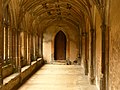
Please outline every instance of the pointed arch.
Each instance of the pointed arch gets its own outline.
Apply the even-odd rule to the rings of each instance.
[[[55,40],[56,35],[60,34],[58,33],[61,32],[65,35],[66,39],[66,51],[65,55],[66,53],[65,57],[66,55],[65,60],[69,59],[70,55],[70,46],[69,35],[62,29],[64,28],[59,28],[61,27],[57,28],[56,33],[55,31],[52,38],[51,47],[51,63],[55,61],[55,50],[54,46]]]
[[[66,40],[67,42],[66,37],[64,33],[63,31],[62,33],[61,29],[56,35],[54,39],[55,43],[54,41],[54,59],[57,60],[66,60]]]

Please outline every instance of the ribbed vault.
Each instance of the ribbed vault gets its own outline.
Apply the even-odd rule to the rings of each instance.
[[[37,20],[37,23],[39,20],[39,23],[34,25],[38,25],[35,27],[40,27],[44,25],[46,21],[51,22],[54,20],[56,21],[60,19],[63,21],[69,22],[78,27],[79,26],[81,26],[81,28],[85,27],[85,23],[86,19],[88,19],[90,23],[90,26],[93,27],[93,16],[91,12],[92,8],[91,10],[93,4],[96,5],[97,8],[100,14],[102,19],[104,19],[103,16],[104,18],[103,12],[104,14],[104,9],[103,7],[105,3],[103,0],[70,0],[20,0],[16,1],[12,0],[5,0],[3,6],[5,10],[8,5],[9,8],[11,25],[15,28],[17,29],[22,23],[27,22],[25,18],[27,17],[28,13],[31,15],[32,22],[29,22],[29,25],[33,23],[34,20]],[[21,26],[23,27],[21,28],[27,28],[25,27]],[[33,24],[32,26],[34,26]]]
[[[10,7],[11,20],[17,28],[18,26],[16,25],[21,25],[22,23],[22,27],[26,25],[24,24],[28,22],[27,26],[28,25],[35,27],[40,27],[45,28],[47,27],[47,23],[56,23],[60,21],[60,20],[66,23],[66,24],[78,27],[81,26],[81,28],[86,26],[85,25],[84,21],[85,22],[88,17],[89,20],[92,25],[91,16],[92,18],[90,9],[91,7],[89,0],[22,0],[14,2],[15,1],[11,0]],[[7,0],[6,3],[10,1],[10,0]],[[16,9],[13,10],[13,7],[16,8]],[[27,19],[28,16],[30,20]],[[15,19],[16,14],[17,16]],[[19,4],[19,8],[18,6]],[[16,10],[17,8],[18,10]],[[34,25],[33,23],[34,21]]]

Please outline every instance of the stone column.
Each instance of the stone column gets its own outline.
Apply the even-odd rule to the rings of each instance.
[[[94,31],[95,33],[94,29],[91,29],[91,56],[90,69],[90,83],[93,84],[95,83],[94,68]]]
[[[38,37],[38,57],[41,57],[41,38],[39,34]]]
[[[28,33],[26,32],[24,32],[24,58],[25,66],[27,63],[27,41]]]
[[[2,72],[3,60],[3,36],[2,32],[3,32],[0,24],[0,44],[1,42],[0,47],[0,87],[3,83],[3,77]]]
[[[20,45],[21,45],[20,49],[21,57],[20,56],[21,62],[21,67],[22,67],[26,64],[25,55],[25,42],[23,42],[27,39],[25,39],[25,35],[24,31],[21,31],[20,34],[20,42],[21,40]]]
[[[109,36],[110,32],[110,27],[108,26],[106,26],[106,32],[105,43],[106,41],[105,48],[106,46],[105,51],[105,56],[106,54],[105,59],[106,59],[105,62],[106,71],[105,76],[106,77],[105,80],[106,90],[109,90],[109,40],[110,34]]]
[[[16,34],[16,29],[13,29],[12,32],[12,64],[14,71],[12,72],[16,72],[17,70],[16,62],[17,60],[17,43],[16,39],[17,41]]]
[[[81,53],[81,65],[84,67],[85,55],[85,36],[84,32],[82,32],[82,36],[81,41],[82,39],[81,44],[82,45],[81,48],[82,48]],[[84,69],[85,69],[86,68],[84,68]]]
[[[88,75],[88,51],[89,53],[88,46],[89,48],[88,44],[89,46],[88,41],[88,34],[89,33],[85,32],[85,65],[84,63],[85,67],[85,75]]]
[[[17,30],[15,32],[15,61],[16,65],[15,63],[16,70],[14,71],[18,72],[18,62],[19,64],[18,59],[18,45],[17,47],[18,41]]]
[[[31,65],[31,34],[29,33],[27,33],[27,65]]]
[[[34,37],[32,33],[31,36],[31,46],[30,50],[31,48],[31,53],[30,58],[31,56],[31,61],[34,61],[34,38],[32,37]]]
[[[20,53],[20,31],[18,31],[15,29],[13,36],[13,58],[14,62],[13,60],[13,65],[15,72],[19,72],[20,74],[21,70],[21,66]]]
[[[39,50],[38,48],[39,52],[38,50],[39,54],[39,57],[42,57],[42,35],[41,33],[38,37],[38,38]]]
[[[6,19],[4,15],[3,26],[3,34],[4,40],[3,45],[4,51],[3,49],[4,57],[4,64],[7,64],[8,62],[8,24]]]
[[[35,54],[36,48],[36,37],[37,36],[33,35],[33,43],[32,41],[33,47],[33,61],[35,61],[36,57],[36,52]]]
[[[88,51],[87,50],[88,46],[87,48],[87,34],[88,33],[84,32],[82,34],[82,63],[84,67],[85,71],[85,75],[88,75],[88,67],[87,54]]]
[[[78,56],[78,64],[81,65],[81,51],[82,47],[81,49],[82,44],[81,40],[82,42],[82,38],[81,31],[78,27],[79,33],[78,31],[79,35],[79,42],[78,46],[79,44],[78,49],[79,49]]]
[[[102,73],[101,77],[102,75],[101,79],[101,83],[100,86],[101,84],[100,90],[104,90],[102,89],[106,90],[110,89],[108,88],[109,84],[108,85],[109,77],[108,78],[109,70],[109,27],[107,27],[105,23],[102,23],[101,27],[102,33],[102,61],[101,66],[102,64],[101,68],[102,66],[102,72],[100,73]]]
[[[5,50],[5,60],[7,65],[8,63],[8,27],[6,23],[5,27],[5,31],[4,29],[5,33],[4,36],[5,34],[5,48],[4,46]]]
[[[0,41],[1,45],[0,46],[0,85],[4,84],[3,83],[3,77],[2,72],[3,60],[3,38],[1,32],[2,34],[2,30],[0,25]]]
[[[105,0],[102,4],[103,7],[101,7],[102,14],[101,18],[102,16],[102,23],[101,27],[102,33],[102,59],[101,66],[102,64],[101,68],[102,66],[101,70],[103,71],[101,71],[100,90],[109,90],[109,26],[106,26],[110,24],[110,0]]]
[[[43,33],[41,33],[41,56],[43,59]]]
[[[17,32],[17,51],[18,63],[18,71],[20,74],[21,70],[21,44],[20,33],[22,32],[18,31]]]
[[[8,36],[9,34],[8,39],[8,58],[10,61],[11,64],[12,60],[12,32],[13,34],[11,27],[9,27]]]
[[[19,64],[18,59],[18,47],[17,49],[18,44],[18,40],[17,37],[18,39],[17,34],[17,30],[15,28],[13,31],[13,64],[14,72],[18,72],[18,62]]]
[[[38,35],[36,35],[36,40],[35,38],[36,42],[35,40],[36,44],[35,42],[36,46],[35,44],[35,51],[36,61],[39,56],[38,53],[38,46],[39,48],[38,43]]]
[[[35,35],[33,34],[31,34],[31,49],[30,47],[31,51],[31,56],[30,54],[31,58],[31,61],[34,61],[35,59],[35,42],[36,44],[35,39]]]
[[[4,20],[3,18],[4,30],[4,51],[5,57],[4,55],[5,63],[8,64],[9,63],[8,56],[8,46],[9,42],[8,44],[8,39],[9,33],[8,35],[9,29],[9,20],[8,9],[8,5],[7,5],[4,10],[3,14]]]
[[[30,65],[29,60],[29,35],[27,31],[26,35],[26,39],[27,39],[26,44],[27,54],[26,52],[27,56],[27,65]]]

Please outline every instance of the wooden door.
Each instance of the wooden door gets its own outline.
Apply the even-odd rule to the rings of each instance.
[[[54,49],[55,50],[54,53],[54,59],[57,60],[65,60],[66,58],[66,38],[65,34],[61,31],[59,31],[56,36],[55,38]]]

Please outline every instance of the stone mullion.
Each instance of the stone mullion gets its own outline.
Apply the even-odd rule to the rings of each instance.
[[[24,32],[24,55],[25,65],[27,62],[27,32]]]
[[[5,47],[6,39],[5,39],[5,28],[3,23],[3,40],[4,42],[3,42],[3,49],[4,49],[3,51],[3,64],[7,63],[5,62],[5,52],[7,51],[5,49],[7,48]],[[3,22],[4,23],[4,22]]]
[[[4,25],[4,31],[5,35],[4,33],[5,37],[4,35],[5,39],[4,37],[5,41],[4,43],[6,44],[4,45],[5,51],[5,63],[8,64],[9,63],[8,60],[8,34],[9,36],[8,32],[9,34],[9,29],[8,16],[8,4],[5,8],[3,18],[4,16],[4,23],[3,21]]]
[[[21,57],[20,52],[20,32],[16,31],[15,30],[14,36],[14,40],[13,38],[14,42],[13,45],[14,43],[13,47],[14,45],[14,52],[13,57],[15,60],[14,64],[15,62],[15,72],[21,72],[21,62],[20,55]]]
[[[20,34],[20,42],[21,40],[20,45],[20,51],[21,57],[20,55],[21,62],[21,66],[22,68],[25,64],[25,46],[24,48],[25,44],[24,43],[25,39],[25,35],[23,34],[25,34],[23,30]]]
[[[15,64],[15,72],[18,72],[18,62],[19,64],[18,59],[18,38],[17,31],[15,31],[14,36],[15,34],[14,39],[14,49],[15,53],[14,51]]]
[[[36,61],[37,53],[36,55],[37,49],[37,36],[35,34],[34,39],[34,53],[35,59]]]
[[[5,39],[4,44],[5,56],[5,64],[9,63],[8,62],[8,26],[7,25],[3,25],[5,26],[4,29],[4,36],[5,34],[4,38],[5,36],[4,41]]]
[[[0,85],[4,84],[3,83],[3,77],[2,73],[3,61],[3,41],[4,43],[3,32],[1,24],[0,26],[0,44],[1,42],[0,47]]]
[[[18,56],[18,33],[16,29],[15,30],[13,36],[13,49],[14,47],[13,52],[13,58],[14,62],[13,60],[14,65],[13,66],[15,70],[15,72],[18,72],[19,65]]]
[[[26,52],[27,56],[27,65],[31,64],[29,62],[29,35],[30,34],[26,33],[26,37],[27,41],[26,42],[26,48],[27,46],[26,50],[27,48],[27,54]]]
[[[35,47],[36,43],[35,45],[36,41],[35,43],[36,39],[35,41],[35,35],[32,34],[31,37],[31,60],[34,61],[35,59]]]
[[[10,61],[11,63],[12,61],[12,32],[11,28],[9,28],[8,35],[8,58]]]
[[[27,33],[27,65],[31,65],[31,34],[29,33]]]
[[[33,60],[35,60],[36,55],[35,55],[36,43],[35,35],[33,35]]]
[[[33,34],[31,34],[31,49],[30,47],[31,52],[29,53],[31,53],[30,58],[31,56],[31,61],[35,60],[34,59],[34,52],[33,39]]]
[[[26,49],[27,53],[26,51],[27,56],[27,60],[25,61],[27,61],[27,65],[29,65],[29,35],[26,31],[26,41],[27,39],[26,44]]]
[[[36,40],[35,38],[36,42],[35,40],[36,43],[35,48],[36,60],[38,57],[38,35],[36,35]]]
[[[31,66],[31,59],[32,51],[31,53],[32,47],[32,36],[33,35],[29,34],[29,62]]]
[[[40,49],[41,45],[41,39],[39,35],[38,36],[38,57],[41,57],[41,47]]]
[[[43,34],[41,32],[41,56],[43,59]]]
[[[4,51],[3,45],[4,39],[3,35],[4,35],[3,29],[2,25],[3,27],[2,22],[2,0],[0,0],[0,44],[1,42],[0,47],[0,86],[3,85],[3,77],[2,73],[3,59],[3,49]]]
[[[16,34],[15,36],[16,32],[15,34],[16,31],[14,30],[12,30],[12,65],[15,73],[16,69],[16,54],[17,52],[16,51],[17,47],[15,46],[17,46],[15,42],[16,40],[16,36],[15,38]]]
[[[17,59],[18,65],[18,71],[20,74],[21,70],[21,44],[20,33],[22,32],[18,31],[17,32],[17,53],[18,61]]]
[[[42,57],[42,34],[40,34],[39,37],[39,56]]]

